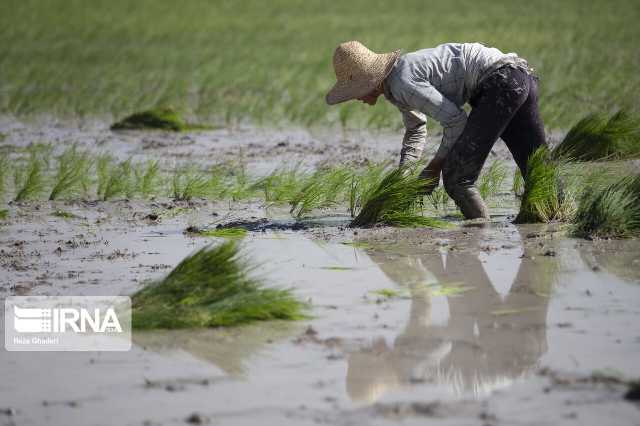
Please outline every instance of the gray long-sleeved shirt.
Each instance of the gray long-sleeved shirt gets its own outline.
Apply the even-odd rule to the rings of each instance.
[[[474,94],[484,77],[503,65],[510,64],[526,68],[528,63],[513,53],[504,54],[497,49],[487,47],[479,43],[448,43],[431,48],[405,54],[400,56],[391,72],[384,81],[384,95],[392,103],[398,107],[402,114],[405,128],[400,163],[417,160],[421,156],[426,140],[426,114],[438,121],[443,126],[443,139],[434,158],[443,159],[462,132],[466,124],[467,116],[462,107]]]

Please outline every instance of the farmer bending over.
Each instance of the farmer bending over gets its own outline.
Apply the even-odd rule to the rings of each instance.
[[[331,105],[356,99],[373,106],[381,94],[401,111],[405,128],[399,164],[419,159],[426,143],[426,114],[438,121],[443,126],[443,137],[438,151],[420,175],[430,181],[424,192],[431,193],[437,186],[442,172],[445,189],[467,219],[488,218],[488,210],[475,185],[486,158],[497,139],[502,138],[513,156],[523,176],[526,176],[526,163],[529,156],[539,147],[546,144],[543,123],[538,110],[537,78],[533,76],[525,60],[512,53],[506,54],[478,43],[450,43],[401,55],[400,50],[383,54],[376,54],[356,40],[340,44],[334,53],[333,61],[337,82],[326,96],[326,102]],[[467,102],[473,107],[468,117],[462,107]]]

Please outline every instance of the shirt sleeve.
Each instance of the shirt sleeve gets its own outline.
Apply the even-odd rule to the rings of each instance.
[[[439,148],[435,156],[438,159],[444,159],[448,153],[452,146],[462,133],[466,124],[467,119],[467,115],[462,109],[442,95],[437,89],[427,82],[414,82],[399,93],[399,100],[413,109],[424,113],[438,121],[443,128],[443,138]]]
[[[421,157],[426,141],[427,130],[426,125],[426,116],[422,113],[418,111],[401,110],[405,131],[402,143],[402,147],[400,155],[400,166],[407,162],[417,161]]]

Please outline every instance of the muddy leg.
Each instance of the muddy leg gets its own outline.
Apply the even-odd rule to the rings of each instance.
[[[489,218],[488,210],[475,185],[483,165],[494,143],[503,132],[515,114],[528,97],[529,93],[529,74],[519,69],[506,67],[498,70],[488,77],[482,84],[479,95],[474,99],[473,106],[463,133],[453,146],[446,159],[443,169],[443,177],[445,189],[467,219],[482,218]]]
[[[523,177],[526,176],[526,164],[529,157],[541,146],[546,146],[545,134],[543,121],[539,113],[538,102],[538,89],[537,80],[534,76],[529,76],[530,86],[528,97],[511,120],[501,136],[515,160],[520,170]]]

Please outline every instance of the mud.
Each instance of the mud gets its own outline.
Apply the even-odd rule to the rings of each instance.
[[[0,223],[0,295],[129,295],[149,280],[160,278],[188,254],[202,246],[221,241],[184,232],[189,227],[243,226],[251,231],[241,244],[250,258],[261,266],[254,272],[272,285],[293,288],[299,297],[310,302],[312,319],[291,323],[275,322],[228,329],[135,333],[130,352],[45,353],[0,351],[0,425],[172,424],[277,425],[334,424],[550,424],[638,424],[639,404],[626,399],[631,381],[640,377],[640,331],[640,241],[591,241],[566,238],[563,226],[517,226],[510,223],[514,210],[502,209],[488,224],[455,222],[452,230],[374,228],[348,229],[348,217],[333,211],[304,222],[293,221],[285,208],[265,208],[259,203],[155,201],[65,202],[9,204],[9,219]],[[80,129],[4,121],[2,146],[5,151],[37,139],[64,146],[76,142],[122,156],[188,158],[206,161],[243,154],[254,171],[269,169],[287,159],[317,164],[351,156],[355,159],[383,159],[399,150],[399,135],[313,135],[300,131],[219,130],[181,135],[126,133],[112,134],[101,126],[86,125]],[[506,155],[499,145],[495,156]]]

